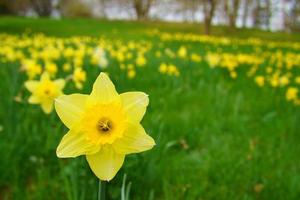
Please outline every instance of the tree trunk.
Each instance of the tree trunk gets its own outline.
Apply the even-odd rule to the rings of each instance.
[[[204,32],[206,35],[210,35],[211,31],[211,23],[214,16],[216,4],[216,0],[204,0],[203,5],[204,21]]]
[[[235,28],[236,26],[236,22],[239,6],[240,0],[230,0],[226,0],[224,7],[225,5],[225,11],[228,17],[229,26],[232,28]],[[229,6],[229,1],[230,1],[230,5]]]
[[[52,0],[31,0],[32,5],[34,10],[36,11],[39,16],[46,17],[50,16],[52,12],[53,7],[52,6]]]
[[[107,18],[106,11],[106,0],[99,0],[99,1],[101,8],[100,10],[101,14],[100,16],[106,19]]]
[[[244,29],[247,25],[247,20],[249,12],[250,0],[245,0],[243,14],[242,23],[242,27],[244,27]]]
[[[255,3],[255,8],[253,12],[253,23],[254,27],[257,27],[255,28],[259,27],[259,16],[260,4],[259,0],[256,0]]]
[[[270,26],[270,22],[272,15],[272,13],[271,6],[272,8],[271,4],[271,0],[266,0],[267,5],[266,6],[267,18],[266,25],[268,30],[272,29],[271,28]]]
[[[153,0],[133,0],[133,4],[136,14],[138,20],[140,20],[147,19],[148,17],[149,11],[151,6],[153,2]]]
[[[211,21],[210,19],[205,19],[204,22],[204,34],[209,35],[210,35],[210,30],[211,24],[210,20]]]

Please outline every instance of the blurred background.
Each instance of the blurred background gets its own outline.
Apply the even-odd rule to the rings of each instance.
[[[84,17],[91,18],[114,19],[145,20],[155,20],[185,22],[200,22],[204,24],[204,33],[209,34],[211,24],[229,26],[233,28],[237,27],[242,28],[255,28],[267,30],[291,32],[292,31],[300,31],[300,0],[159,0],[67,0],[0,0],[0,13],[3,15],[12,15],[32,17],[49,17],[57,19],[64,18],[80,18]]]

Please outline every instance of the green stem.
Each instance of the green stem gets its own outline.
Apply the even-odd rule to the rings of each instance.
[[[101,181],[99,178],[99,182],[98,195],[98,200],[105,200],[106,198],[106,186],[107,182],[105,181]]]

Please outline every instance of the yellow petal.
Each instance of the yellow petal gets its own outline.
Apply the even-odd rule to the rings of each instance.
[[[72,126],[78,122],[83,111],[84,111],[85,105],[88,95],[78,94],[73,94],[71,95],[63,95],[55,99],[55,108],[58,115],[64,124],[71,130]]]
[[[31,95],[28,100],[28,102],[32,104],[36,104],[40,103],[40,99],[36,96],[35,95]]]
[[[130,120],[134,122],[139,123],[143,117],[146,111],[146,107],[148,106],[149,102],[149,100],[148,95],[142,92],[125,92],[127,93],[123,93],[120,95],[124,109],[128,116]]]
[[[114,177],[121,167],[124,161],[125,155],[120,154],[116,153],[112,147],[110,146],[104,146],[98,153],[94,154],[87,155],[86,157],[91,169],[94,173],[100,180],[104,180],[109,181]]]
[[[97,78],[93,86],[93,89],[90,96],[91,103],[95,103],[94,102],[98,103],[102,103],[104,104],[109,103],[118,99],[119,97],[114,85],[107,75],[104,73],[100,73],[100,74]]]
[[[60,90],[62,90],[64,88],[65,84],[65,80],[63,79],[57,79],[59,80],[55,80],[54,83],[58,88]]]
[[[46,72],[44,72],[41,76],[40,80],[43,81],[51,80],[50,79],[50,77],[48,73]]]
[[[86,138],[85,134],[84,134],[80,132],[76,132],[72,130],[70,130],[62,139],[59,145],[58,145],[56,153],[58,157],[63,158],[72,157],[76,157],[81,155],[92,154],[93,154],[100,150],[100,146],[94,144],[89,142]]]
[[[39,82],[37,81],[26,81],[25,84],[25,86],[27,89],[28,90],[32,93],[36,90],[39,84]]]
[[[155,144],[155,142],[152,137],[146,134],[146,133],[143,127],[139,124],[128,124],[128,127],[123,134],[124,134],[122,138],[116,140],[113,144],[115,151],[121,154],[125,154],[136,153],[148,150],[152,148]]]
[[[53,103],[48,101],[44,102],[41,104],[41,106],[43,111],[47,114],[51,113],[53,109]]]

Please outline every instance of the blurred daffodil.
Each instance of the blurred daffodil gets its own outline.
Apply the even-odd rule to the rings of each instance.
[[[75,69],[73,73],[73,80],[75,84],[76,88],[81,89],[82,89],[83,85],[83,84],[86,80],[86,72],[82,69],[79,67]]]
[[[256,84],[260,87],[263,87],[265,83],[265,78],[262,76],[256,76],[255,79]]]
[[[44,72],[41,76],[41,77],[40,81],[31,80],[26,82],[25,81],[25,86],[32,94],[29,98],[29,103],[34,104],[40,104],[43,111],[48,114],[49,113],[53,110],[53,107],[54,99],[59,96],[63,94],[62,91],[66,82],[62,79],[59,79],[52,81],[49,76],[47,72]]]
[[[147,61],[145,57],[143,56],[145,55],[139,54],[136,59],[136,65],[140,67],[142,67],[146,65]]]
[[[85,155],[90,167],[96,176],[101,180],[111,180],[122,166],[126,154],[137,153],[151,149],[155,144],[154,140],[147,134],[140,123],[146,111],[146,108],[149,102],[148,97],[145,93],[139,92],[131,92],[123,93],[119,95],[110,79],[105,73],[101,73],[93,85],[93,89],[90,95],[78,94],[64,95],[56,99],[55,106],[57,113],[62,121],[70,130],[62,139],[57,149],[57,156],[61,158],[74,157]]]
[[[134,69],[130,69],[129,71],[128,69],[127,75],[129,79],[133,79],[136,75],[136,71]]]
[[[294,87],[289,87],[286,92],[286,97],[287,101],[291,101],[298,102],[298,95],[297,97],[298,93],[298,89]]]
[[[185,58],[187,57],[187,49],[183,46],[181,46],[178,51],[178,53],[177,53],[179,57],[184,59]]]

